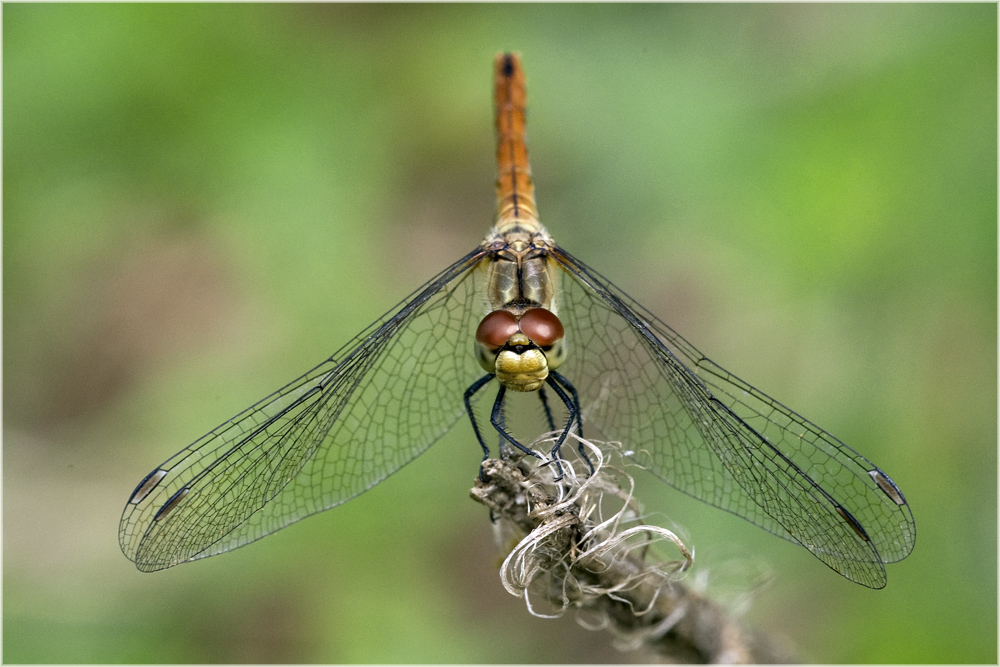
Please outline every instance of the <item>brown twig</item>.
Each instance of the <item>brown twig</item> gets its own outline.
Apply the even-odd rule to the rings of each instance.
[[[746,629],[723,609],[677,579],[694,562],[689,551],[671,531],[638,523],[638,510],[631,496],[631,477],[607,463],[608,446],[599,447],[583,440],[599,463],[595,475],[576,475],[572,466],[564,462],[565,477],[556,481],[553,466],[529,468],[525,461],[489,459],[483,463],[482,474],[471,491],[472,497],[488,507],[497,530],[524,536],[506,558],[501,573],[503,584],[513,594],[523,596],[534,615],[554,616],[574,607],[579,619],[590,618],[587,627],[608,629],[616,635],[618,646],[627,649],[643,647],[668,661],[694,663],[747,663],[788,661],[768,641]],[[651,542],[672,541],[683,558],[675,561],[652,560]],[[553,611],[550,615],[536,610],[539,598]],[[628,492],[622,490],[622,480],[627,480]]]

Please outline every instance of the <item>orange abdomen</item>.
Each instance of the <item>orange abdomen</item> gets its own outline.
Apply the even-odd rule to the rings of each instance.
[[[499,229],[514,225],[525,227],[534,227],[538,225],[538,216],[534,196],[534,189],[525,141],[525,125],[526,93],[524,75],[519,55],[507,53],[498,55],[495,60],[495,115],[497,135],[497,213],[495,226]]]

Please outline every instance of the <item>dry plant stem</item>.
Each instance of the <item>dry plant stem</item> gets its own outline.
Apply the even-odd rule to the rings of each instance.
[[[772,663],[785,661],[788,657],[777,655],[766,641],[745,629],[721,607],[693,591],[682,583],[665,576],[645,560],[646,549],[619,550],[612,559],[586,555],[587,544],[580,544],[587,529],[586,519],[580,519],[580,505],[561,506],[556,513],[543,520],[544,510],[562,502],[545,495],[544,486],[529,482],[516,461],[490,459],[483,463],[482,479],[477,479],[470,495],[488,507],[495,522],[508,522],[532,539],[543,532],[546,549],[555,553],[554,562],[562,557],[556,551],[577,552],[572,567],[572,585],[549,585],[547,594],[551,605],[559,610],[570,606],[603,620],[605,626],[620,638],[630,639],[670,662],[701,663]]]

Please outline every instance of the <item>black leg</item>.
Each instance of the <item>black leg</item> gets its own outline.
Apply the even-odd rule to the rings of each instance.
[[[582,412],[577,391],[570,381],[564,376],[554,371],[550,371],[549,375],[551,380],[558,383],[561,387],[569,392],[572,397],[572,403],[575,407],[577,416],[578,433],[582,438]]]
[[[556,381],[550,373],[546,381],[553,389],[557,395],[565,404],[569,412],[569,417],[556,442],[550,453],[557,466],[557,472],[556,481],[563,478],[562,467],[559,461],[561,457],[559,451],[569,432],[572,427],[573,423],[578,417],[579,411],[570,398],[557,381]]]
[[[567,408],[569,417],[550,453],[557,467],[556,481],[563,478],[559,451],[575,421],[578,428],[578,434],[582,435],[582,417],[578,394],[574,386],[563,376],[551,370],[546,381]],[[504,400],[507,388],[500,384],[491,414],[491,423],[500,436],[501,449],[505,440],[527,454],[539,458],[538,454],[523,445],[506,430],[504,415]],[[475,381],[464,393],[464,403],[478,441],[484,453],[483,462],[489,458],[490,451],[483,438],[474,414],[471,403],[472,397],[496,376],[488,374]],[[539,390],[539,396],[551,430],[555,430],[554,421],[544,387]],[[593,474],[595,470],[581,443],[578,450]]]
[[[539,458],[538,454],[518,442],[512,435],[508,433],[503,422],[503,400],[507,389],[501,384],[499,388],[491,415],[491,423],[501,436],[520,450],[529,455]]]
[[[566,404],[571,416],[567,428],[567,432],[572,424],[573,416],[575,414],[578,430],[578,434],[582,439],[582,412],[577,391],[570,381],[560,374],[551,370],[547,380],[554,388],[563,387],[573,396],[571,401],[563,393],[560,396]],[[595,471],[595,468],[587,455],[583,443],[578,444],[578,450],[584,460],[588,466],[592,475]],[[562,438],[557,444],[557,449],[562,443]]]
[[[512,448],[506,439],[503,434],[506,430],[506,405],[505,401],[501,401],[499,411],[496,416],[496,423],[500,425],[500,429],[495,429],[498,441],[498,457],[503,460],[508,459],[512,452]],[[491,417],[491,424],[493,422]]]
[[[471,398],[494,377],[492,374],[487,374],[475,382],[465,391],[464,398],[464,403],[478,441],[484,452],[483,462],[489,457],[489,449],[484,440],[479,429],[471,404]]]
[[[538,393],[550,430],[554,431],[556,427],[555,426],[551,411],[548,402],[546,393],[544,387],[541,387],[538,391]]]

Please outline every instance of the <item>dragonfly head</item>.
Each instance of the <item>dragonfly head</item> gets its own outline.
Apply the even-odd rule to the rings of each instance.
[[[565,358],[564,330],[557,316],[550,311],[542,308],[530,308],[518,317],[510,311],[500,310],[491,312],[481,321],[476,333],[476,354],[478,362],[487,372],[495,374],[498,380],[511,391],[536,391],[542,386],[550,371],[558,367]]]

